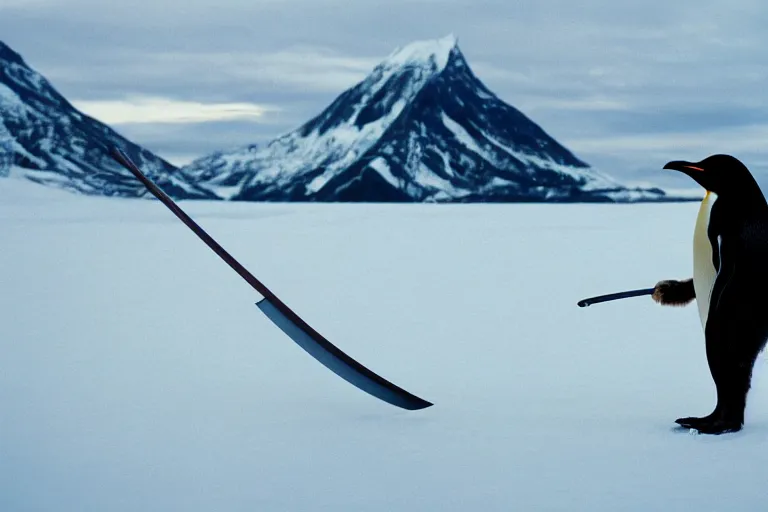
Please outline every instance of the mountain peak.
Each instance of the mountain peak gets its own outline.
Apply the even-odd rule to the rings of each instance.
[[[22,65],[26,65],[21,55],[16,52],[12,49],[6,44],[2,41],[0,41],[0,61],[6,61],[11,62]]]
[[[385,67],[399,67],[411,65],[415,65],[419,66],[428,65],[434,66],[436,71],[441,71],[446,67],[451,53],[454,49],[458,50],[458,41],[455,35],[452,33],[444,37],[437,39],[416,41],[396,49],[380,64]]]

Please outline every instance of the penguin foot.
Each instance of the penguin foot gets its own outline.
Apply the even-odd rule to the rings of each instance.
[[[681,306],[685,306],[695,299],[695,291],[693,285],[692,279],[683,281],[673,280],[664,280],[659,282],[655,285],[652,297],[654,301],[662,305]]]
[[[743,422],[737,419],[718,418],[713,415],[703,417],[689,417],[676,419],[676,423],[685,428],[694,429],[703,434],[709,434],[716,435],[735,432],[741,430],[743,426]]]
[[[687,428],[691,428],[696,429],[713,421],[712,415],[704,417],[692,417],[678,418],[675,422],[682,427]]]

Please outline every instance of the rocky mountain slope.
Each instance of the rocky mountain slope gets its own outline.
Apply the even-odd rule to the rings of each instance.
[[[143,148],[125,139],[108,126],[78,111],[41,75],[27,65],[20,55],[0,41],[0,140],[0,159],[12,160],[13,172],[36,182],[53,185],[87,194],[115,196],[140,197],[148,194],[142,185],[109,156],[109,147],[116,146],[122,148],[168,193],[178,199],[203,198],[216,198],[215,194],[192,183],[172,165]]]

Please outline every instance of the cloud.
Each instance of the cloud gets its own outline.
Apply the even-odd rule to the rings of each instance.
[[[4,10],[8,10],[27,9],[38,8],[48,6],[55,2],[57,0],[0,0],[0,11]]]
[[[200,83],[219,84],[237,82],[245,84],[252,88],[289,88],[309,92],[331,92],[338,93],[364,78],[373,68],[380,59],[368,57],[356,57],[319,46],[292,46],[272,52],[258,52],[238,53],[222,52],[176,53],[155,53],[147,56],[141,66],[146,70],[164,74],[166,70],[172,69],[186,78],[188,84]]]
[[[679,156],[680,159],[699,160],[714,153],[729,152],[734,154],[754,152],[756,148],[762,148],[768,139],[768,123],[744,126],[712,129],[708,131],[668,133],[650,133],[630,135],[606,136],[582,139],[569,139],[570,144],[584,151],[593,153],[602,152],[610,154],[667,154],[688,155],[688,157]],[[720,151],[714,148],[728,148]]]
[[[373,57],[354,57],[323,48],[305,47],[295,47],[264,55],[257,55],[250,58],[251,63],[235,63],[234,67],[241,70],[248,68],[250,78],[256,82],[268,82],[315,91],[326,91],[339,93],[364,78],[370,72],[380,59]]]
[[[205,103],[157,97],[134,96],[121,100],[73,100],[72,104],[81,111],[108,124],[123,125],[121,124],[152,123],[162,124],[171,123],[193,123],[247,119],[252,120],[262,119],[266,113],[277,110],[277,107],[243,103]]]
[[[579,111],[593,112],[608,111],[620,111],[622,112],[631,110],[631,106],[628,102],[613,98],[594,96],[579,97],[568,99],[563,99],[547,97],[535,97],[523,102],[527,111],[535,112],[540,110]]]

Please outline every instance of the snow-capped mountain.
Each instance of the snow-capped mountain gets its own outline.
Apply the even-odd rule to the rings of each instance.
[[[116,146],[122,148],[169,194],[177,198],[216,198],[214,194],[191,183],[171,164],[122,137],[106,125],[80,112],[52,87],[46,79],[27,65],[19,54],[0,41],[0,139],[0,151],[7,157],[8,147],[12,154],[12,173],[43,184],[53,185],[87,194],[137,197],[149,194],[141,184],[109,156],[109,147]]]
[[[299,128],[272,141],[263,147],[253,145],[201,158],[182,168],[183,174],[226,199],[236,200],[313,201],[616,201],[665,200],[665,193],[658,189],[631,189],[589,167],[514,107],[503,102],[474,75],[459,48],[454,35],[438,40],[415,42],[393,52],[361,82],[340,95],[328,108]]]

